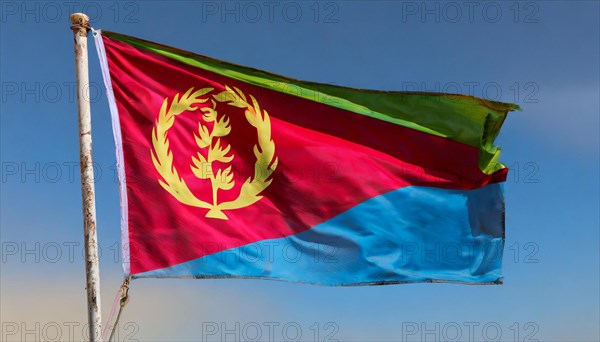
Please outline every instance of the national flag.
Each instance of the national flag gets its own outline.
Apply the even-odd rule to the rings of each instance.
[[[463,95],[365,90],[301,81],[108,31],[94,31],[107,89],[116,143],[121,198],[124,265],[126,273],[134,277],[257,278],[330,285],[354,285],[423,282],[500,283],[505,229],[503,187],[508,169],[498,161],[499,149],[493,144],[508,113],[519,106]]]

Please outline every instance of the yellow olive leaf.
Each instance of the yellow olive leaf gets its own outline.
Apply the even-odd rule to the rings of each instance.
[[[229,118],[225,115],[223,115],[220,120],[217,120],[213,128],[212,136],[215,137],[221,137],[225,136],[229,134],[231,130],[230,122]]]
[[[231,147],[232,146],[228,145],[224,148],[221,148],[221,139],[217,139],[216,142],[213,147],[209,150],[208,159],[210,162],[215,161],[219,161],[225,163],[231,162],[233,158],[233,156],[227,156],[227,153],[229,153]]]
[[[247,103],[246,97],[242,91],[238,88],[236,87],[232,87],[234,88],[236,92],[238,97],[239,97],[244,101],[242,102]],[[228,90],[231,91],[231,88],[227,87]]]
[[[198,178],[203,179],[210,179],[212,176],[212,171],[211,164],[207,162],[205,158],[199,153],[198,153],[197,157],[192,157],[192,161],[191,170]]]
[[[210,145],[211,141],[211,137],[207,127],[199,123],[198,135],[194,135],[195,140],[199,148],[203,149]]]
[[[200,103],[204,103],[209,99],[202,99],[198,97],[212,91],[213,88],[207,88],[201,89],[192,94],[193,88],[188,89],[179,99],[179,93],[175,95],[171,106],[169,110],[170,114],[175,115],[179,115],[185,111],[192,111],[198,109],[193,105]]]
[[[208,107],[203,107],[202,109],[201,107],[202,114],[203,112],[204,120],[207,122],[211,122],[215,121],[217,116],[217,112],[212,108]]]
[[[218,101],[221,102],[234,102],[236,99],[235,95],[227,91],[224,91],[220,93],[212,96]]]
[[[213,181],[213,184],[219,189],[226,190],[230,190],[234,187],[235,181],[233,181],[233,174],[231,171],[231,166],[230,166],[224,170],[219,169]]]

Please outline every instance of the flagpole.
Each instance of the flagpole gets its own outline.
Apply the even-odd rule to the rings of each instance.
[[[73,13],[70,17],[74,34],[74,40],[78,109],[80,157],[80,162],[84,227],[84,234],[86,281],[89,333],[89,342],[96,342],[101,341],[101,314],[98,249],[97,241],[94,178],[92,159],[91,119],[88,66],[87,35],[90,28],[88,16],[82,13]]]

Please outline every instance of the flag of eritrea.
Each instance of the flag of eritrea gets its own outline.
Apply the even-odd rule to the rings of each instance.
[[[502,184],[508,170],[498,161],[499,150],[493,143],[509,111],[518,106],[462,95],[362,90],[295,80],[256,69],[232,64],[132,37],[105,31],[94,32],[112,113],[120,183],[124,264],[126,274],[137,277],[259,278],[328,285],[368,285],[421,282],[500,283],[504,230],[504,205]]]

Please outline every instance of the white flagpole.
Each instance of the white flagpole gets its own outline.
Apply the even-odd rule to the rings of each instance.
[[[82,191],[82,200],[84,224],[84,235],[86,280],[89,332],[89,342],[96,342],[101,341],[101,316],[100,293],[98,249],[96,227],[95,193],[94,188],[94,178],[92,158],[91,117],[89,87],[87,40],[87,33],[90,29],[88,16],[82,13],[75,13],[70,16],[72,24],[71,28],[74,33],[74,38],[79,125],[80,163]]]

